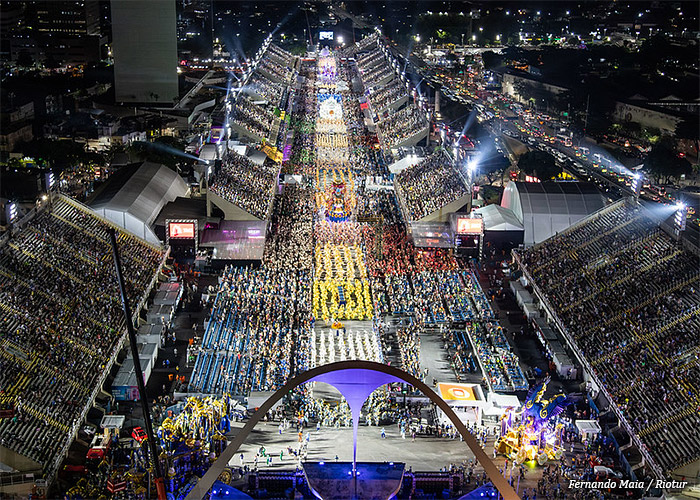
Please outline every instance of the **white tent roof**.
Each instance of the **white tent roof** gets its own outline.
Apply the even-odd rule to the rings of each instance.
[[[484,229],[487,231],[523,231],[523,225],[516,217],[512,210],[493,204],[475,210],[474,212],[482,216],[484,223]]]
[[[159,242],[149,227],[165,205],[179,197],[188,196],[188,187],[184,180],[174,171],[163,165],[146,161],[140,164],[130,165],[122,168],[111,177],[104,187],[99,190],[94,198],[89,204],[92,209],[124,228],[153,243]]]
[[[522,182],[510,182],[504,191],[501,207],[511,210],[524,229],[524,244],[528,246],[536,244],[549,238],[565,230],[575,223],[601,209],[605,204],[604,198],[593,183],[575,182],[546,182],[542,183]]]

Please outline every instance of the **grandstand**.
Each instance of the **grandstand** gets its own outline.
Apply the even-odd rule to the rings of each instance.
[[[408,96],[406,87],[399,78],[394,78],[385,85],[373,88],[369,95],[369,99],[375,112],[379,115],[386,111],[400,107],[407,102]]]
[[[405,107],[381,119],[377,125],[377,135],[384,149],[388,151],[393,148],[407,146],[414,146],[423,140],[428,136],[429,128],[429,124],[424,112],[417,107],[414,103],[410,102]]]
[[[267,101],[274,105],[279,105],[284,91],[283,87],[261,74],[253,73],[245,86],[243,87],[242,92],[250,95],[254,98]]]
[[[266,161],[258,165],[248,157],[231,152],[224,158],[222,166],[219,171],[214,173],[209,183],[209,199],[223,211],[227,220],[264,220],[268,218],[274,193],[279,167]]]
[[[267,391],[276,389],[285,383],[292,369],[292,346],[309,335],[310,328],[308,320],[309,314],[308,300],[302,290],[309,286],[309,273],[299,270],[290,281],[280,274],[265,268],[257,270],[229,267],[224,271],[205,334],[193,370],[189,392],[228,394],[247,397],[252,391]]]
[[[386,62],[385,58],[381,51],[377,48],[357,58],[357,64],[359,68],[363,71],[368,71],[373,68]]]
[[[279,64],[291,69],[294,67],[298,59],[294,55],[275,44],[271,44],[268,48],[265,55]]]
[[[266,106],[259,104],[255,104],[247,95],[239,94],[233,107],[233,117],[229,124],[239,133],[256,142],[261,143],[266,139],[270,138],[274,115]]]
[[[278,58],[264,57],[260,62],[256,70],[257,71],[271,80],[284,85],[292,83],[293,79],[293,68],[287,66],[285,62],[283,62]]]
[[[448,156],[440,151],[422,160],[416,164],[400,172],[395,179],[395,189],[406,220],[410,222],[436,220],[446,221],[449,213],[454,212],[469,202],[469,192],[462,177],[457,171]]]
[[[13,410],[16,418],[0,418],[0,450],[4,463],[20,471],[41,469],[51,478],[62,461],[103,384],[124,342],[125,326],[113,264],[107,229],[116,226],[74,201],[59,195],[22,230],[0,249],[0,384],[3,408]],[[129,299],[137,311],[141,308],[167,255],[162,249],[117,228],[122,262]]]
[[[585,219],[568,230],[523,252],[514,251],[514,256],[536,293],[553,314],[580,361],[593,376],[653,473],[660,477],[665,473],[683,470],[683,475],[694,476],[700,464],[700,436],[696,433],[700,403],[700,367],[698,363],[700,320],[700,258],[678,246],[676,241],[660,229],[653,214],[629,200],[622,200]]]

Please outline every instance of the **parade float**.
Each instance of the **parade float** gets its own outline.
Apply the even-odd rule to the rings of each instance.
[[[519,465],[530,460],[542,466],[552,460],[559,460],[563,457],[562,435],[564,427],[557,417],[572,401],[562,393],[557,394],[549,399],[544,398],[550,378],[546,378],[543,382],[532,388],[522,409],[518,410],[509,410],[501,417],[501,428],[500,435],[494,446],[498,453],[504,455]]]
[[[226,446],[226,434],[230,429],[230,422],[239,411],[237,403],[227,395],[219,398],[209,397],[202,399],[193,397],[169,410],[172,415],[164,419],[156,432],[161,451],[159,457],[161,469],[165,474],[165,484],[169,499],[183,499],[196,482],[209,468]],[[148,460],[147,444],[145,439],[140,440],[133,436],[133,441],[127,439],[115,440],[100,462],[88,467],[95,473],[79,480],[66,494],[66,498],[73,500],[89,498],[126,498],[139,500],[148,498],[149,477],[153,477],[153,471]],[[235,474],[227,468],[219,479],[226,484],[230,483]]]

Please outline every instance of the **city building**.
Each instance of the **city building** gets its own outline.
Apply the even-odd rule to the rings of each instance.
[[[174,0],[157,0],[146,2],[135,2],[128,0],[112,0],[111,7],[115,87],[115,98],[118,103],[158,103],[171,105],[178,97],[176,12]]]

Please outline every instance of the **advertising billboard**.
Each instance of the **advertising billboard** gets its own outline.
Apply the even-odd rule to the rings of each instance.
[[[334,38],[334,32],[332,31],[320,31],[319,34],[319,39],[320,41],[327,40],[331,40],[331,42]]]
[[[456,234],[482,234],[483,230],[483,219],[477,218],[458,218],[457,221],[457,225]]]
[[[195,224],[192,222],[171,222],[168,229],[169,231],[169,237],[172,239],[195,239]]]
[[[438,383],[438,388],[441,398],[446,401],[476,401],[477,397],[471,384],[449,383]]]

